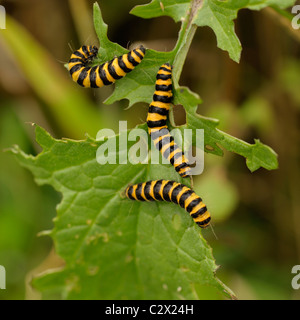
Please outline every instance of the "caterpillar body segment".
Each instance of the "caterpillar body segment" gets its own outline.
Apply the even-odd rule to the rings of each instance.
[[[187,211],[193,219],[197,225],[202,228],[206,228],[210,224],[211,216],[205,205],[202,200],[193,190],[186,186],[180,183],[174,181],[166,180],[151,180],[146,182],[128,186],[125,191],[126,197],[132,200],[143,201],[165,201],[172,202],[179,205]]]

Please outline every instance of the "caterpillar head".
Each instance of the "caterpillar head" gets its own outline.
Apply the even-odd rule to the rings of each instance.
[[[98,52],[98,48],[95,46],[88,46],[88,56],[86,60],[86,64],[87,63],[93,62],[91,61],[97,56]]]

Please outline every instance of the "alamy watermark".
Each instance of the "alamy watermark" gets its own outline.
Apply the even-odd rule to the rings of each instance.
[[[296,14],[293,18],[291,24],[292,22],[292,25],[293,29],[297,29],[296,30],[300,29],[300,5],[295,5],[294,7],[293,5],[291,12],[292,14]]]
[[[6,271],[4,266],[0,265],[0,289],[6,289]]]
[[[155,164],[169,164],[170,162],[166,158],[161,156],[161,154],[152,141],[150,151],[148,145],[149,134],[147,130],[136,128],[129,131],[127,129],[127,121],[119,121],[119,132],[118,136],[112,129],[103,129],[98,132],[96,139],[98,141],[104,141],[97,150],[96,157],[97,162],[102,165],[109,164],[127,164],[128,162],[132,164],[144,164],[148,163]],[[176,128],[169,132],[174,138],[175,142],[183,151],[191,168],[189,173],[192,175],[198,175],[202,173],[204,168],[204,129],[185,129],[182,131]],[[164,141],[167,147],[168,142],[165,138]]]
[[[4,7],[5,6],[0,5],[0,29],[6,29],[6,11]]]
[[[293,267],[291,271],[292,274],[296,274],[292,279],[291,284],[293,288],[293,289],[298,290],[300,287],[300,265],[297,265],[293,266]]]

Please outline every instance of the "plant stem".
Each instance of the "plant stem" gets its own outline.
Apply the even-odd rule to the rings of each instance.
[[[173,64],[174,68],[173,73],[173,79],[175,87],[178,86],[179,81],[180,77],[186,58],[189,49],[196,31],[197,27],[193,22],[194,17],[203,4],[203,0],[194,0],[191,4],[187,18],[182,22],[182,26],[180,30],[178,40],[175,47],[173,51],[176,52]]]

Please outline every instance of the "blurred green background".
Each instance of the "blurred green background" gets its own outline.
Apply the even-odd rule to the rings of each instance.
[[[184,66],[180,84],[187,86],[200,95],[203,101],[198,110],[200,114],[220,119],[220,129],[253,144],[255,137],[270,146],[279,154],[279,169],[271,172],[261,169],[251,174],[242,157],[226,152],[223,158],[205,154],[205,172],[194,180],[195,189],[205,200],[213,216],[213,225],[217,239],[209,228],[203,233],[212,248],[217,263],[220,267],[217,276],[230,287],[240,299],[300,299],[300,290],[294,290],[291,285],[293,265],[300,264],[300,148],[300,89],[300,31],[292,29],[290,23],[271,9],[265,9],[260,12],[240,10],[236,24],[236,30],[243,47],[241,62],[237,64],[229,59],[228,54],[217,48],[214,33],[208,28],[198,29]],[[7,10],[7,28],[0,31],[0,231],[0,265],[5,266],[7,274],[7,290],[0,290],[0,299],[38,299],[40,295],[27,285],[34,273],[62,264],[53,252],[51,239],[46,236],[39,237],[39,232],[52,228],[55,209],[61,198],[50,186],[38,187],[33,180],[31,173],[20,167],[11,154],[2,151],[17,143],[26,153],[36,154],[41,151],[34,138],[34,131],[30,123],[37,123],[57,138],[85,139],[85,132],[95,137],[98,130],[105,127],[118,131],[118,120],[127,120],[130,127],[146,121],[147,104],[137,104],[125,111],[128,102],[124,101],[111,105],[106,105],[102,102],[112,93],[113,87],[97,89],[84,89],[72,82],[64,65],[68,60],[72,51],[84,44],[98,44],[93,28],[92,7],[94,1],[86,0],[26,0],[0,1]],[[164,51],[172,50],[180,26],[167,17],[144,20],[128,14],[134,6],[146,1],[123,0],[99,1],[105,23],[109,25],[108,34],[110,40],[128,47],[139,41],[149,48]],[[182,106],[174,106],[174,116],[176,124],[185,124],[185,115]]]

